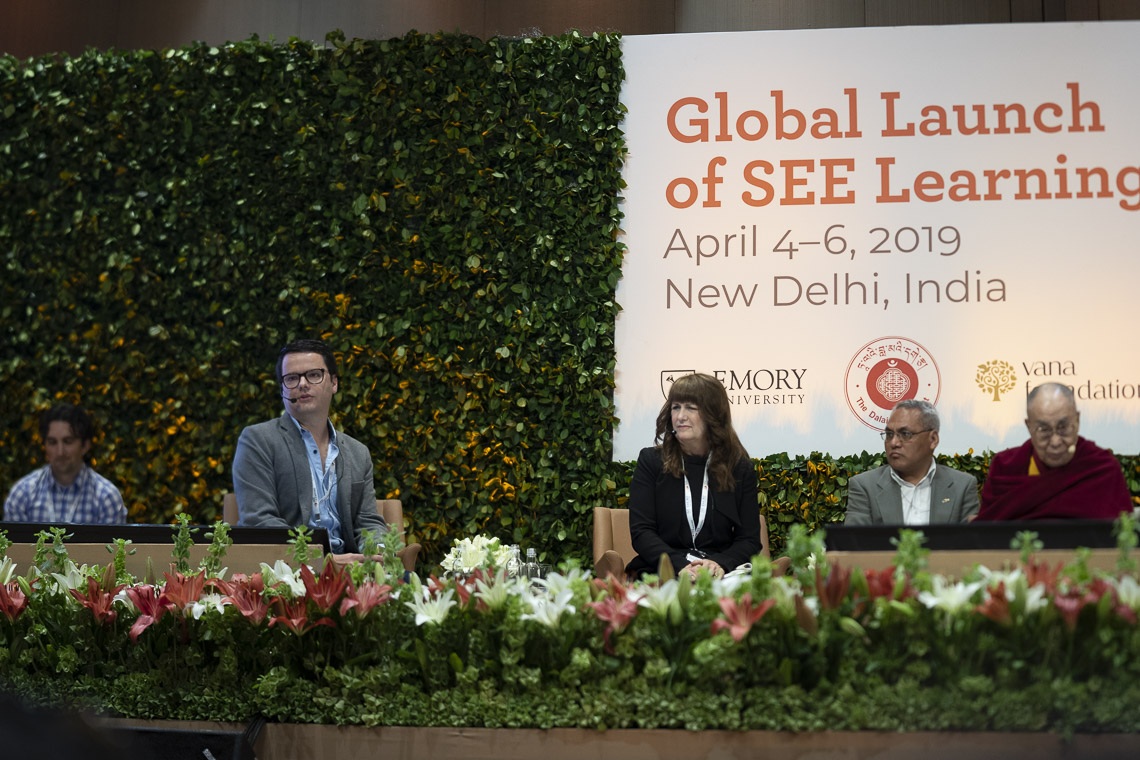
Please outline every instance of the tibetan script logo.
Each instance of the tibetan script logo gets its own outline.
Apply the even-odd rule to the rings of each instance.
[[[1002,393],[1006,393],[1014,389],[1017,381],[1017,376],[1014,366],[1007,362],[1000,360],[992,360],[979,365],[976,373],[975,380],[979,388],[984,391],[992,394],[992,401],[996,402],[1000,401]]]
[[[880,338],[865,345],[855,353],[848,366],[845,378],[845,395],[850,409],[863,424],[878,430],[884,426],[893,407],[900,401],[917,398],[936,403],[940,392],[940,374],[934,359],[923,346],[906,338],[892,336]]]

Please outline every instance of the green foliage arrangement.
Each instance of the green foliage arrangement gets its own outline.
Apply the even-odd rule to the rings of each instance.
[[[344,569],[328,562],[320,573],[280,562],[251,577],[219,579],[200,568],[169,572],[160,584],[116,576],[113,567],[78,567],[48,543],[21,576],[8,558],[0,562],[0,686],[29,698],[134,718],[246,721],[258,716],[289,723],[489,727],[660,728],[807,731],[813,730],[1134,732],[1140,730],[1139,587],[1130,553],[1136,545],[1135,525],[1126,517],[1119,526],[1120,569],[1111,575],[1091,572],[1078,555],[1069,567],[1035,561],[1033,536],[1023,536],[1021,568],[999,571],[978,567],[956,581],[925,571],[921,534],[903,535],[894,568],[868,572],[828,562],[821,537],[796,526],[789,537],[789,555],[799,558],[792,576],[773,577],[768,563],[757,562],[749,575],[633,583],[597,580],[569,565],[540,583],[475,569],[457,577],[404,580],[389,561]]]

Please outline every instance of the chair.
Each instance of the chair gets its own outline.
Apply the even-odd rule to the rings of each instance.
[[[633,548],[629,524],[629,510],[600,507],[595,507],[594,512],[593,541],[594,571],[595,577],[604,578],[610,575],[625,579],[625,567],[637,554]],[[770,557],[767,525],[764,516],[760,515],[761,554],[765,557]],[[790,558],[782,557],[773,562],[773,575],[785,575],[790,567]]]
[[[629,522],[629,510],[597,507],[594,510],[593,537],[594,575],[598,578],[605,578],[611,575],[621,579],[626,579],[625,567],[637,554],[632,546]]]
[[[403,508],[401,499],[377,499],[376,503],[378,512],[391,532],[403,541],[405,536]],[[239,518],[239,513],[236,494],[228,492],[223,495],[223,521],[231,525],[237,525]],[[413,543],[405,546],[398,553],[405,570],[409,572],[415,572],[415,565],[422,546],[418,543]]]
[[[227,491],[223,496],[223,521],[229,525],[233,526],[238,524],[239,516],[236,494]]]

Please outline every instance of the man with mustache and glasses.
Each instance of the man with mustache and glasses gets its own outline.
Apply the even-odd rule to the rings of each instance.
[[[886,465],[851,478],[848,483],[848,503],[844,525],[914,525],[963,523],[973,518],[978,509],[978,482],[973,476],[936,463],[934,453],[939,442],[940,418],[934,405],[925,400],[909,399],[896,404],[882,433],[887,461]]]

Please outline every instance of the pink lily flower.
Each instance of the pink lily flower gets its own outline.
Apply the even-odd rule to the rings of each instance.
[[[0,585],[0,610],[10,623],[15,621],[26,609],[28,605],[28,599],[16,582]]]
[[[88,591],[85,595],[77,589],[72,589],[68,592],[85,607],[89,609],[97,622],[102,624],[113,622],[117,617],[117,613],[112,607],[114,596],[125,586],[119,585],[110,590],[104,590],[100,585],[99,581],[94,578],[87,578]]]
[[[323,617],[315,621],[310,620],[308,614],[308,601],[305,597],[289,600],[277,596],[273,601],[273,605],[279,614],[270,619],[269,626],[272,627],[276,624],[281,624],[296,634],[301,635],[318,626],[336,627],[329,617]]]
[[[351,583],[348,571],[330,561],[325,563],[319,578],[315,577],[308,566],[302,566],[300,576],[305,587],[308,599],[314,603],[321,613],[325,614],[338,605]]]
[[[124,591],[128,597],[140,613],[131,628],[129,633],[131,641],[136,644],[139,637],[144,630],[161,619],[167,610],[154,586],[150,585],[129,587]]]
[[[187,607],[200,599],[205,583],[205,575],[203,571],[189,577],[177,572],[172,574],[168,572],[164,574],[166,581],[160,600],[168,609],[182,613]]]
[[[367,583],[356,589],[350,584],[348,592],[340,606],[340,613],[343,617],[349,609],[354,609],[358,617],[363,618],[375,607],[385,603],[389,600],[392,587],[386,584]]]
[[[747,636],[753,625],[761,619],[777,602],[773,599],[769,598],[754,607],[750,593],[746,592],[742,596],[739,602],[730,597],[720,598],[719,603],[725,618],[718,618],[712,622],[711,629],[714,634],[723,630],[728,629],[733,639],[739,643]]]

